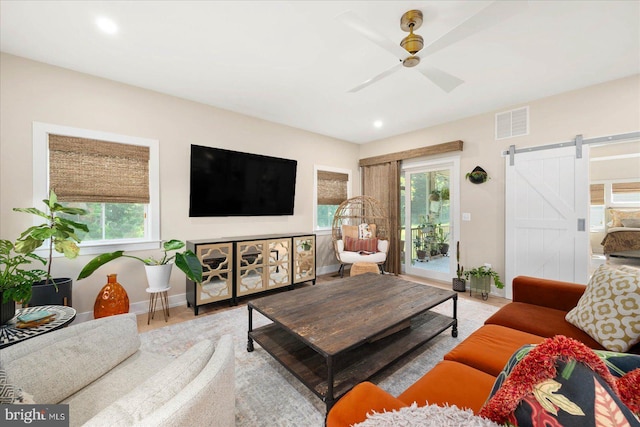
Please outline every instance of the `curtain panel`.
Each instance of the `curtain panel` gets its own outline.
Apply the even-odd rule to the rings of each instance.
[[[50,134],[49,139],[49,170],[50,186],[56,193],[60,201],[73,202],[126,203],[149,203],[149,147],[135,145]]]
[[[393,161],[385,163],[372,165],[362,167],[362,183],[363,195],[369,196],[379,200],[386,210],[389,220],[389,249],[385,266],[385,271],[395,274],[401,273],[400,225],[399,221],[400,211],[399,191],[400,165],[400,161]]]

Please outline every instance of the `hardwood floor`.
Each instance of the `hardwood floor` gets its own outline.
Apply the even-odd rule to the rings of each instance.
[[[163,327],[169,325],[195,319],[194,311],[185,305],[178,306],[170,308],[170,315],[168,321],[165,322],[161,311],[156,312],[154,319],[153,318],[147,326],[147,313],[141,314],[137,316],[138,329],[140,333]],[[231,307],[227,301],[200,307],[198,317],[210,315],[241,306],[246,306],[246,302],[250,299],[246,298],[240,300],[238,306]],[[497,307],[507,304],[510,300],[492,295],[489,296],[488,300],[483,301],[480,295],[475,292],[471,297],[468,292],[459,292],[459,298],[469,299]],[[400,275],[400,277],[406,280],[451,290],[451,283],[439,282],[409,275]],[[325,283],[339,278],[336,272],[331,274],[323,275],[317,277],[317,284]],[[309,286],[313,285],[305,283],[301,285],[296,285],[296,288]]]

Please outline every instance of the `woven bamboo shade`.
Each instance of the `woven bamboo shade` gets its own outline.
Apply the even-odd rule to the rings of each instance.
[[[590,184],[590,205],[603,205],[605,204],[604,200],[605,196],[604,188],[604,184]]]
[[[347,185],[349,177],[348,174],[325,171],[317,171],[317,205],[338,205],[347,199]]]
[[[149,203],[149,147],[50,134],[49,143],[50,186],[56,193],[60,201],[79,202],[145,203]]]
[[[640,192],[640,182],[628,182],[624,183],[612,183],[612,192],[620,194],[621,193],[633,193]]]

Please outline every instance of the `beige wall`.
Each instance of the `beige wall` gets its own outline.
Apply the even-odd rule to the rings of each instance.
[[[500,153],[513,143],[520,147],[566,141],[578,134],[590,137],[640,130],[639,75],[523,104],[530,106],[531,135],[500,141],[494,141],[494,112],[480,115],[360,146],[181,99],[4,54],[0,58],[0,238],[13,239],[31,223],[28,216],[12,212],[10,208],[32,206],[32,167],[31,126],[34,121],[156,139],[160,141],[161,232],[163,238],[188,239],[297,231],[312,232],[313,164],[353,170],[353,195],[359,194],[357,159],[460,139],[464,141],[461,164],[461,176],[479,164],[488,171],[492,179],[482,185],[473,185],[463,179],[461,191],[461,212],[471,212],[472,222],[461,222],[462,263],[468,267],[490,261],[502,276],[504,271],[504,161]],[[283,217],[228,218],[188,218],[188,172],[190,143],[297,159],[298,163],[295,215]],[[146,301],[146,281],[142,267],[128,260],[118,260],[100,271],[118,273],[119,280],[127,289],[133,303]],[[74,305],[80,313],[91,312],[95,296],[107,279],[97,274],[74,285]],[[59,258],[54,261],[54,275],[74,277],[91,257],[85,255],[74,261]],[[318,236],[319,268],[326,268],[335,262],[328,235]],[[184,275],[174,270],[171,282],[173,296],[184,293]]]
[[[140,137],[159,139],[160,146],[161,237],[166,238],[189,239],[286,232],[313,232],[313,173],[315,164],[353,170],[354,182],[358,182],[357,162],[359,145],[338,140],[177,98],[9,55],[1,54],[0,64],[0,237],[13,240],[32,223],[29,215],[11,212],[12,207],[32,207],[32,122],[36,121]],[[295,208],[294,216],[238,218],[188,218],[190,143],[294,159],[298,161]],[[107,272],[115,272],[129,294],[132,303],[146,301],[146,282],[143,266],[133,261],[120,259],[103,268],[89,278],[74,284],[74,306],[80,313],[92,311],[95,296],[105,283]],[[58,277],[76,277],[82,267],[92,256],[84,256],[72,261],[57,257],[53,263],[53,274]],[[184,274],[175,268],[172,274],[170,295],[184,294]],[[318,245],[329,245],[331,241],[320,237]],[[320,253],[327,253],[328,249],[320,247]]]
[[[513,144],[518,148],[569,141],[580,133],[586,138],[631,132],[640,130],[640,75],[626,78],[522,104],[511,106],[492,112],[370,143],[363,146],[360,153],[362,158],[456,140],[464,141],[464,149],[461,155],[461,212],[471,213],[471,222],[461,222],[461,263],[467,268],[489,263],[504,277],[504,221],[505,161],[501,153]],[[494,133],[495,113],[519,107],[529,105],[530,135],[496,141]],[[477,165],[483,166],[491,178],[486,184],[476,185],[464,180],[464,175]]]

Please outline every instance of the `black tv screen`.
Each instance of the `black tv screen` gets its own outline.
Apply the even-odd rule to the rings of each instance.
[[[293,160],[266,156],[195,145],[191,145],[190,190],[190,200],[189,217],[293,215],[294,207],[297,161]]]

